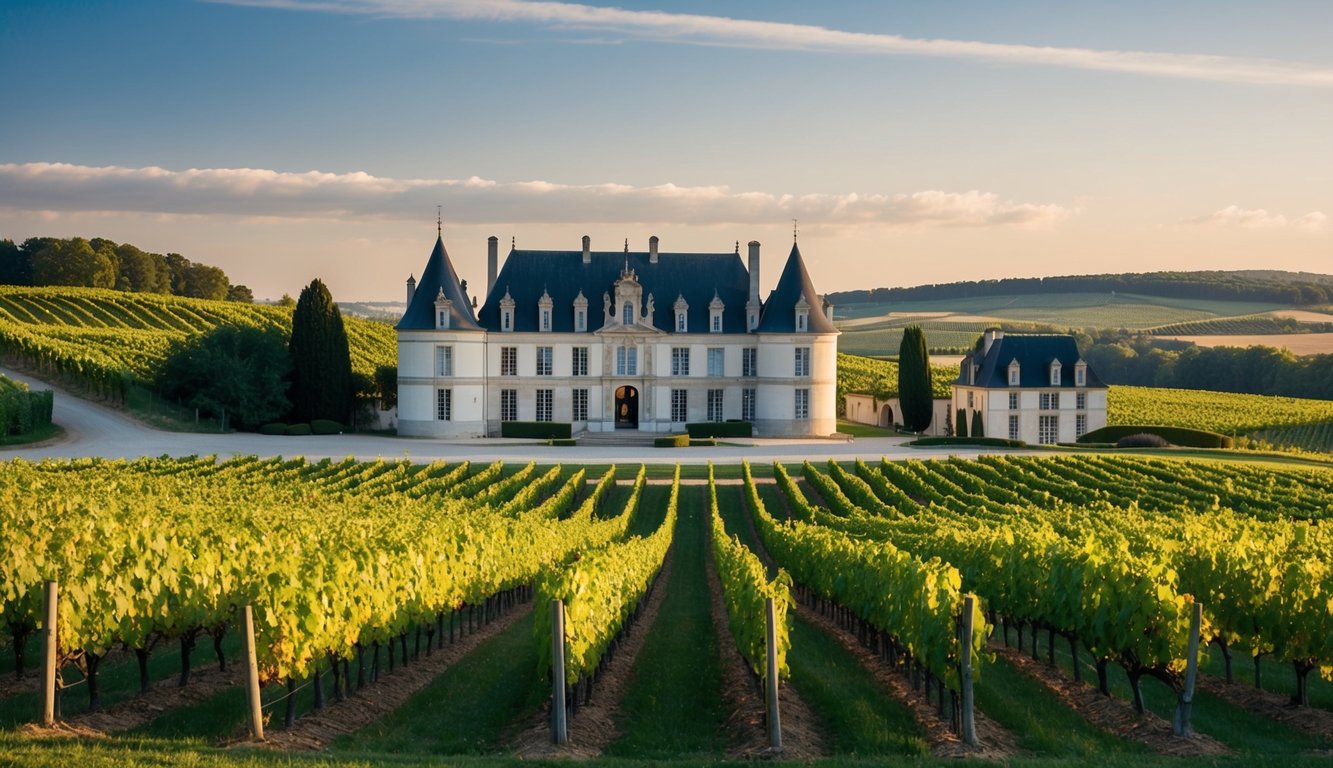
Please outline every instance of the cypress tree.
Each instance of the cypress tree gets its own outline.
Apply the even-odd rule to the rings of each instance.
[[[292,331],[289,347],[292,363],[292,384],[289,394],[292,405],[292,419],[299,422],[323,418],[346,423],[352,403],[352,382],[349,346],[340,311],[327,288],[318,278],[300,292],[292,318]]]
[[[968,437],[968,423],[966,410],[958,407],[955,421],[956,427],[956,436],[963,437]]]
[[[900,345],[898,365],[898,387],[904,429],[916,433],[924,432],[931,424],[933,413],[933,397],[928,356],[924,334],[920,326],[913,325],[906,328]]]
[[[985,437],[984,423],[981,411],[973,411],[971,427],[971,437]]]

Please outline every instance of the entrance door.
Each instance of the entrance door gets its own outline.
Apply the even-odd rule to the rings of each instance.
[[[615,428],[620,429],[638,429],[638,392],[636,388],[631,386],[621,386],[615,390]]]

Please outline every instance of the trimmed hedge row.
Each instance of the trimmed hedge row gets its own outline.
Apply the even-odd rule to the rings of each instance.
[[[948,446],[975,446],[1025,448],[1029,446],[1023,441],[998,438],[958,436],[952,437],[936,436],[938,437],[923,437],[906,444],[915,447]]]
[[[317,419],[309,423],[290,424],[279,422],[264,424],[259,429],[259,433],[263,435],[279,436],[335,435],[344,432],[344,426],[337,421]]]
[[[658,437],[654,439],[654,446],[664,448],[701,447],[717,445],[717,441],[712,438],[693,438],[688,434],[676,434],[671,436]]]
[[[503,421],[501,425],[501,436],[508,438],[526,438],[550,440],[559,439],[570,439],[572,435],[572,424],[563,422]]]
[[[685,426],[689,436],[693,438],[744,437],[753,437],[753,428],[751,423],[747,421],[725,421],[718,422],[687,423]]]
[[[22,384],[0,377],[0,418],[0,435],[25,435],[51,425],[54,398],[51,390],[30,391]]]
[[[1234,448],[1234,442],[1231,437],[1217,433],[1180,427],[1131,425],[1115,425],[1101,428],[1087,433],[1078,439],[1078,443],[1115,443],[1127,436],[1143,434],[1156,435],[1177,446],[1203,448]]]

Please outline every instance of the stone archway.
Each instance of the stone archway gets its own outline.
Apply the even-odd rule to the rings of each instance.
[[[615,412],[615,429],[637,429],[639,424],[639,394],[637,388],[627,385],[616,388],[614,404]]]
[[[886,428],[891,428],[894,423],[894,416],[892,406],[888,404],[884,404],[881,409],[878,419],[878,426]]]

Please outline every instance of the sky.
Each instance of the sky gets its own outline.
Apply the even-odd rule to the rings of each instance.
[[[764,291],[774,284],[795,233],[817,289],[825,292],[1003,277],[1199,269],[1333,270],[1333,3],[1208,0],[841,2],[703,0],[584,4],[522,0],[261,0],[77,2],[6,0],[0,12],[0,238],[99,236],[220,266],[262,298],[277,298],[321,277],[339,301],[401,300],[408,274],[419,274],[434,243],[440,205],[446,245],[461,276],[483,285],[487,236],[530,249],[578,249],[585,233],[596,250],[643,250],[655,234],[663,252],[727,252],[754,239],[762,242]]]

